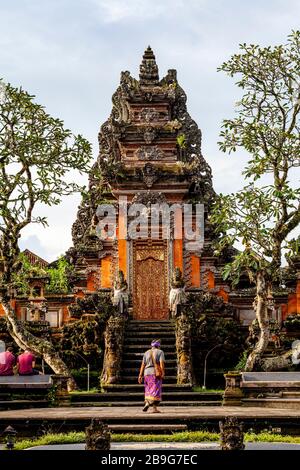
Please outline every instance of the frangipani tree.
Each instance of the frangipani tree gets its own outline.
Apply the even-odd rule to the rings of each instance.
[[[43,206],[58,205],[63,197],[83,189],[76,183],[67,181],[70,172],[75,171],[82,173],[89,170],[88,165],[91,158],[91,146],[82,136],[73,136],[70,130],[65,129],[62,121],[54,118],[45,112],[44,108],[34,102],[34,97],[22,90],[0,82],[1,87],[0,100],[0,300],[5,312],[10,333],[21,349],[28,348],[41,355],[55,373],[70,375],[69,371],[50,342],[37,338],[28,332],[22,323],[17,320],[11,301],[15,295],[16,278],[21,265],[19,239],[24,228],[33,223],[47,225],[47,219],[41,212]],[[69,389],[75,385],[74,381],[70,380]]]
[[[243,173],[247,182],[244,188],[235,194],[219,195],[212,214],[211,220],[220,236],[217,246],[218,251],[238,241],[244,247],[224,269],[224,276],[232,278],[233,284],[237,283],[241,274],[247,272],[251,281],[256,285],[255,311],[260,330],[259,340],[247,360],[246,371],[261,368],[266,370],[280,368],[289,363],[290,354],[272,360],[262,359],[270,337],[268,308],[272,302],[272,291],[280,282],[283,251],[289,256],[296,255],[300,245],[292,240],[300,221],[300,200],[299,177],[300,153],[300,31],[295,31],[289,36],[286,45],[262,48],[257,45],[240,44],[240,53],[234,55],[218,69],[233,77],[238,77],[237,85],[243,90],[243,96],[236,106],[236,115],[233,119],[224,120],[221,135],[220,149],[225,152],[234,152],[239,148],[243,148],[251,155]]]

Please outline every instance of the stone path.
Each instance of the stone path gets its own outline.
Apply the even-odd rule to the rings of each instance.
[[[146,450],[146,451],[163,450],[220,450],[219,444],[217,442],[189,443],[166,443],[162,442],[150,443],[133,442],[129,443],[111,443],[111,450],[123,450],[127,451]],[[246,443],[245,450],[300,450],[300,444],[280,443]],[[63,445],[40,446],[31,448],[26,450],[84,450],[85,444],[67,444]]]
[[[228,406],[222,407],[216,406],[204,407],[165,407],[161,409],[161,414],[142,413],[141,407],[91,407],[75,408],[69,407],[43,408],[3,411],[0,412],[0,421],[10,419],[15,420],[40,419],[45,420],[58,419],[69,420],[77,420],[95,418],[100,418],[111,421],[123,419],[132,419],[136,421],[140,419],[147,420],[166,420],[175,418],[179,420],[186,418],[190,419],[194,418],[203,419],[216,419],[223,418],[227,416],[235,416],[241,418],[300,418],[300,409],[284,409],[249,407],[238,407]]]

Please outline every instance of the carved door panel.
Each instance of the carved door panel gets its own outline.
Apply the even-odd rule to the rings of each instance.
[[[134,318],[142,320],[160,320],[168,319],[169,315],[167,296],[167,260],[165,247],[144,247],[136,247],[134,254],[134,283],[133,296]]]

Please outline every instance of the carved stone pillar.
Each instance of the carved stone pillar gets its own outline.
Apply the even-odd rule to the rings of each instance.
[[[56,374],[51,376],[52,381],[55,392],[55,399],[58,406],[70,406],[70,395],[68,392],[68,381],[70,378],[70,376]]]
[[[111,436],[109,432],[107,424],[105,424],[98,419],[92,419],[91,424],[85,430],[86,439],[86,443],[85,450],[91,450],[106,451],[110,450],[110,446]]]
[[[229,405],[230,406],[242,405],[243,393],[241,389],[241,384],[242,376],[241,372],[235,371],[231,371],[223,375],[225,378],[225,389],[223,397],[223,406]]]
[[[221,421],[219,422],[220,432],[220,445],[222,450],[230,451],[239,450],[244,450],[245,446],[243,440],[244,442],[243,424],[238,422],[237,417],[227,417],[223,422]]]
[[[177,384],[192,384],[192,362],[191,339],[191,326],[188,318],[184,312],[184,306],[180,306],[181,313],[176,317],[175,322],[176,343],[177,359]]]
[[[107,323],[104,335],[105,343],[105,352],[104,356],[103,369],[101,377],[101,386],[111,384],[117,384],[120,380],[120,375],[124,338],[124,334],[126,322],[125,316],[117,312],[115,315],[111,315]]]

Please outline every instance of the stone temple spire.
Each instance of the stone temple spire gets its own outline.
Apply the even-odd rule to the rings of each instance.
[[[158,69],[155,57],[153,52],[150,46],[148,46],[144,53],[142,61],[140,67],[140,75],[139,73],[140,84],[144,86],[149,86],[158,85],[159,81]]]

